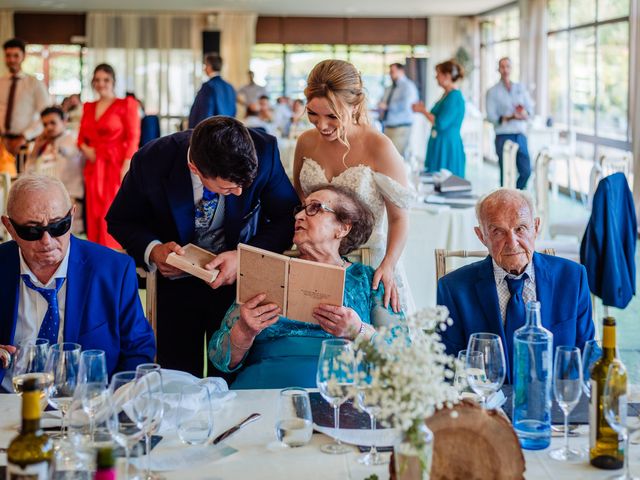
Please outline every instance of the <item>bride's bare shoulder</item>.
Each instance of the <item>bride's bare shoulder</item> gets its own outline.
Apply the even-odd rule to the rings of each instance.
[[[296,146],[298,151],[306,151],[315,147],[319,139],[318,133],[316,129],[309,129],[300,134],[300,136],[298,137]]]

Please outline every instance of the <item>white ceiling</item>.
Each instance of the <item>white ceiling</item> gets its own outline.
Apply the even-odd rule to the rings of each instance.
[[[446,15],[470,15],[483,12],[509,2],[509,0],[331,0],[166,0],[84,0],[0,0],[0,7],[22,10],[38,10],[52,12],[61,11],[124,10],[218,11],[222,10],[241,11],[252,11],[264,15],[367,17],[416,17]]]

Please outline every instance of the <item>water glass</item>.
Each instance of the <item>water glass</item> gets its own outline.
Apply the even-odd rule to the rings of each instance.
[[[358,458],[358,462],[370,466],[383,464],[387,462],[378,452],[375,443],[375,434],[377,418],[380,414],[381,408],[379,403],[379,399],[374,392],[373,365],[365,359],[359,363],[358,367],[357,388],[357,395],[356,400],[359,408],[367,413],[370,419],[371,437],[371,446],[369,451]]]
[[[71,405],[78,381],[80,363],[81,347],[78,343],[64,342],[52,346],[49,353],[45,370],[52,375],[52,385],[49,393],[48,402],[54,408],[58,409],[61,413],[62,420],[61,427],[61,435],[65,437],[66,418],[68,410]]]
[[[213,430],[213,417],[210,393],[206,385],[186,385],[181,389],[179,397],[178,410],[176,414],[178,434],[183,443],[190,445],[201,445],[206,443],[209,439]]]
[[[79,375],[80,379],[79,383],[103,383],[105,390],[108,384],[108,379],[106,363],[106,356],[104,350],[93,349],[91,350],[86,350],[81,353]]]
[[[583,366],[580,349],[577,347],[563,346],[557,346],[555,355],[553,381],[553,389],[555,398],[564,414],[564,445],[562,448],[554,449],[549,452],[550,457],[556,460],[563,461],[572,461],[579,460],[582,456],[581,452],[569,448],[568,437],[568,417],[570,413],[576,406],[581,396],[583,385]]]
[[[590,376],[594,363],[602,357],[602,348],[600,340],[592,339],[586,342],[585,345],[582,358],[583,378],[583,390],[586,396],[590,399],[591,391]]]
[[[308,444],[311,439],[313,431],[311,410],[308,392],[302,388],[292,387],[281,390],[278,402],[276,424],[275,429],[277,439],[284,445],[288,447],[299,447]]]
[[[93,382],[91,383],[85,383],[80,386],[80,397],[83,411],[85,412],[89,420],[89,433],[91,442],[95,441],[95,427],[97,417],[103,420],[107,419],[109,392],[104,383],[100,382]]]
[[[499,390],[503,385],[506,373],[506,364],[503,346],[501,339],[498,335],[490,333],[474,333],[470,336],[467,348],[467,368],[474,368],[477,370],[467,371],[467,377],[469,384],[476,394],[480,395],[482,399],[482,404],[486,406],[486,401],[489,396]],[[483,372],[479,372],[476,368],[480,368],[480,362],[477,358],[474,352],[478,352],[482,353]]]
[[[466,348],[463,350],[459,351],[457,357],[458,363],[456,364],[454,380],[454,386],[460,395],[465,392],[470,392],[472,391],[468,383],[467,375],[465,367],[467,352]]]
[[[11,372],[12,385],[14,390],[18,395],[22,395],[24,382],[29,379],[35,379],[41,392],[40,399],[41,408],[43,411],[47,404],[48,395],[53,378],[51,374],[46,371],[46,365],[49,349],[49,343],[48,339],[38,338],[37,339],[24,341],[19,343],[16,350]]]
[[[323,445],[320,451],[331,454],[343,454],[352,450],[340,442],[339,435],[339,414],[340,406],[349,398],[349,393],[353,386],[355,373],[355,364],[352,341],[342,339],[329,339],[323,341],[318,363],[316,381],[320,394],[334,409],[335,442]]]
[[[611,428],[623,437],[625,443],[624,448],[624,473],[618,476],[612,477],[612,480],[638,480],[638,477],[633,476],[630,471],[629,464],[630,451],[629,450],[629,437],[640,429],[640,417],[636,414],[630,414],[628,407],[628,375],[625,366],[619,361],[615,361],[610,364],[605,384],[603,395],[603,401],[604,415]]]

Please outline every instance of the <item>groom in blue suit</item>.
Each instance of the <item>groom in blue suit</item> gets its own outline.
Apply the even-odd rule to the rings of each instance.
[[[19,178],[12,186],[7,205],[7,216],[2,216],[2,221],[14,240],[0,245],[0,348],[13,354],[18,343],[40,337],[47,338],[51,344],[69,342],[79,343],[83,349],[100,349],[106,351],[107,373],[134,369],[139,364],[153,361],[155,354],[155,344],[153,332],[143,313],[139,298],[134,262],[126,256],[99,245],[78,239],[71,235],[70,228],[75,209],[64,186],[59,180],[40,175],[27,175]],[[0,365],[0,381],[6,390],[10,390],[11,378],[5,378],[5,365]]]
[[[495,333],[501,337],[507,361],[507,378],[510,379],[513,363],[513,332],[525,324],[525,304],[529,301],[540,301],[542,325],[553,333],[554,347],[560,345],[583,347],[586,341],[594,337],[594,326],[591,314],[591,304],[586,272],[583,265],[558,257],[535,253],[535,239],[539,230],[540,219],[534,216],[534,206],[528,194],[513,189],[500,189],[481,199],[476,207],[479,226],[475,228],[476,235],[488,249],[490,255],[485,259],[458,269],[442,277],[438,282],[437,303],[448,308],[454,324],[441,334],[448,354],[456,355],[458,351],[466,349],[469,336],[475,332]]]
[[[240,122],[229,117],[217,116],[203,121],[192,131],[185,131],[161,138],[146,145],[134,155],[130,169],[106,217],[109,231],[137,262],[149,269],[158,268],[158,361],[165,367],[187,371],[195,375],[203,373],[205,332],[208,340],[235,299],[235,283],[237,271],[237,244],[246,243],[275,252],[281,252],[291,247],[294,230],[293,208],[300,202],[281,164],[276,139],[269,135],[244,127]],[[218,277],[210,284],[174,268],[165,262],[170,252],[183,253],[182,246],[192,243],[218,255],[208,266],[220,270]]]

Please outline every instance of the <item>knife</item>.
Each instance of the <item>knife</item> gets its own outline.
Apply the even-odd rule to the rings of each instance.
[[[245,426],[261,418],[261,414],[257,413],[253,413],[241,422],[225,431],[214,439],[211,443],[215,445],[226,439],[232,435]]]

